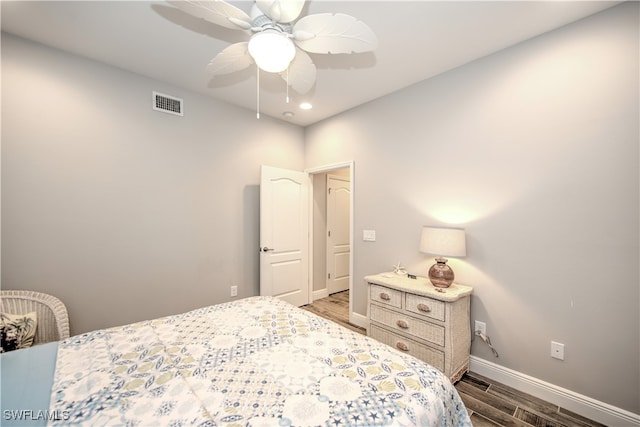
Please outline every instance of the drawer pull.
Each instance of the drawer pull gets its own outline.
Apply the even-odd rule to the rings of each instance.
[[[397,342],[396,345],[396,346],[399,350],[407,352],[409,349],[407,345],[405,343],[401,342]]]
[[[408,329],[409,327],[408,323],[406,321],[402,320],[397,320],[396,325],[397,323],[397,326],[403,329]]]
[[[391,300],[391,298],[389,294],[382,292],[379,296],[381,300],[387,301]]]
[[[417,305],[417,307],[419,311],[427,313],[431,312],[431,308],[425,304],[421,303]]]

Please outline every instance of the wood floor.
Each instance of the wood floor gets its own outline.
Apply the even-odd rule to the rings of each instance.
[[[592,426],[603,426],[598,423],[577,415],[555,405],[491,380],[476,373],[471,372],[464,375],[462,379],[456,383],[455,387],[463,400],[474,426],[478,427],[489,426],[555,427]],[[349,309],[349,291],[332,294],[329,297],[314,301],[314,303],[301,307],[322,317],[327,318],[359,333],[366,335],[366,330],[349,323],[348,315]]]
[[[317,300],[311,304],[300,307],[320,316],[331,320],[339,324],[362,334],[366,336],[366,329],[360,327],[349,323],[348,312],[349,314],[349,291],[345,291],[330,295],[329,297]]]

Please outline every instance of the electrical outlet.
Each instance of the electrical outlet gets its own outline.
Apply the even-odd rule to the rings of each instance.
[[[564,360],[564,345],[565,344],[552,341],[551,344],[551,357],[554,358],[561,360]]]
[[[230,296],[233,297],[237,296],[238,294],[238,286],[231,286],[230,291]]]
[[[486,324],[487,323],[476,320],[475,322],[474,333],[481,333],[486,336]]]

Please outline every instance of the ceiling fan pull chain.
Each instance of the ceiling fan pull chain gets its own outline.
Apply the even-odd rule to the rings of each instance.
[[[260,68],[259,68],[256,63],[257,77],[257,86],[256,90],[257,92],[256,99],[257,99],[256,103],[256,107],[257,113],[256,115],[257,119],[260,119],[260,114],[259,110],[260,106],[260,99],[259,95],[260,91]]]
[[[286,71],[286,103],[288,104],[290,103],[289,92],[289,66]]]

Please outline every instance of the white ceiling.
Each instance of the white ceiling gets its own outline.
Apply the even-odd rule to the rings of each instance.
[[[260,113],[304,126],[311,124],[471,61],[618,4],[613,1],[380,1],[338,1],[314,0],[307,3],[303,13],[340,12],[352,15],[368,24],[379,38],[379,47],[372,53],[341,55],[310,54],[318,69],[316,86],[303,96],[291,91],[291,104],[285,103],[286,85],[279,76],[261,73]],[[210,59],[231,43],[249,40],[246,32],[222,28],[192,17],[163,1],[1,1],[1,29],[7,32],[219,99],[248,109],[247,114],[254,114],[256,107],[256,74],[253,68],[211,80],[204,70]],[[248,1],[231,1],[248,13],[252,3]],[[310,101],[315,108],[308,111],[299,110],[298,103]],[[288,120],[282,116],[285,111],[293,111],[294,117]],[[168,93],[180,97],[181,93]]]

